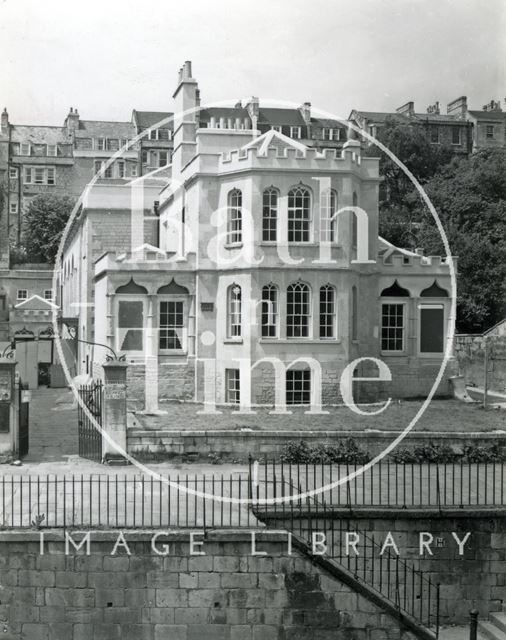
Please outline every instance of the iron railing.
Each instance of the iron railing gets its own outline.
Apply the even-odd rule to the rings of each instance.
[[[250,462],[256,502],[266,502],[297,494],[318,496],[318,501],[334,508],[382,507],[409,508],[423,507],[427,508],[506,507],[506,463],[440,463],[400,464],[387,461],[378,463],[363,473],[356,475],[363,465],[345,464],[292,464],[265,460],[261,463]]]
[[[141,476],[117,475],[64,476],[0,476],[0,528],[60,528],[64,527],[123,528],[198,528],[253,527],[258,524],[247,503],[241,504],[248,495],[248,476],[244,474],[237,477],[219,475],[193,475],[185,474],[157,479]]]

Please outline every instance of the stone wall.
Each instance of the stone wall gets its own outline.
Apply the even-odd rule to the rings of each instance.
[[[158,397],[161,403],[168,400],[190,401],[194,399],[195,379],[195,362],[192,358],[180,363],[160,362],[158,366]],[[145,364],[131,364],[127,371],[127,395],[129,408],[133,410],[143,409],[145,396]]]
[[[471,609],[478,609],[482,618],[487,618],[491,612],[501,611],[506,601],[506,510],[465,512],[461,511],[440,513],[436,510],[411,511],[386,509],[364,509],[356,511],[356,517],[350,516],[349,511],[342,509],[333,512],[336,522],[335,546],[339,539],[339,530],[363,532],[382,546],[389,531],[399,549],[401,559],[413,566],[422,569],[434,584],[440,584],[441,604],[440,615],[443,624],[466,624]],[[419,555],[420,532],[429,532],[433,537],[431,548],[433,555]],[[471,534],[464,547],[464,555],[460,556],[452,531],[463,541],[467,531]],[[276,528],[291,527],[291,522],[282,518],[269,520],[269,526]],[[312,530],[323,531],[330,530],[329,522],[324,528],[322,522],[317,519],[312,522]],[[363,556],[364,536],[356,547]],[[376,553],[375,572],[379,575],[380,561]],[[303,521],[303,527],[309,540],[307,522]],[[329,533],[326,543],[331,544],[332,537]],[[298,522],[294,529],[300,530]]]
[[[266,556],[252,556],[250,532],[207,532],[205,546],[196,548],[207,555],[190,556],[188,533],[170,533],[170,554],[165,557],[154,554],[150,542],[153,533],[125,532],[131,555],[122,547],[116,556],[110,556],[118,532],[92,532],[91,555],[71,550],[66,556],[62,532],[46,533],[45,555],[39,555],[39,534],[35,532],[0,533],[0,633],[4,640],[199,640],[275,640],[294,637],[300,640],[398,640],[416,637],[399,629],[399,622],[378,606],[322,570],[295,549],[288,555],[286,534],[258,534],[258,548],[267,552]]]
[[[488,383],[489,389],[505,393],[506,389],[506,336],[496,335],[489,336],[477,335],[457,335],[455,339],[455,357],[457,361],[460,374],[464,376],[467,385],[483,387],[485,378],[484,374],[485,370],[485,342],[487,342],[489,353],[488,366],[489,378]]]
[[[373,455],[379,454],[393,440],[394,432],[318,431],[311,430],[305,431],[276,430],[254,431],[222,430],[199,431],[195,430],[156,429],[150,430],[139,428],[137,420],[132,419],[127,434],[128,452],[133,455],[149,452],[159,452],[161,447],[166,453],[166,458],[180,460],[187,459],[208,461],[210,457],[219,458],[223,461],[247,461],[250,454],[256,460],[277,458],[287,444],[303,440],[309,447],[321,444],[334,444],[347,438],[354,438],[359,445]],[[506,448],[506,437],[493,433],[410,432],[401,445],[410,448],[427,445],[431,442],[453,446],[460,450],[465,446],[473,445],[489,447],[495,444],[504,449]]]

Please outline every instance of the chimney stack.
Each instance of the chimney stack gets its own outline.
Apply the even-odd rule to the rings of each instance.
[[[459,118],[465,118],[467,114],[467,96],[462,96],[447,104],[447,115],[453,115]]]
[[[433,105],[429,105],[427,108],[427,113],[430,114],[440,115],[440,106],[439,101],[436,101]]]
[[[70,107],[69,112],[65,120],[64,125],[67,129],[68,134],[71,134],[77,130],[79,126],[79,114],[77,108]]]
[[[5,135],[8,134],[9,128],[9,118],[8,113],[6,108],[4,106],[4,109],[1,115],[1,134]]]
[[[306,125],[309,126],[311,122],[311,102],[304,102],[299,108],[300,111]]]
[[[497,111],[501,112],[502,110],[501,106],[500,101],[496,101],[492,99],[490,102],[483,106],[483,111],[487,111],[488,112],[493,111]]]
[[[396,113],[410,117],[414,116],[415,114],[414,101],[410,101],[396,109]]]

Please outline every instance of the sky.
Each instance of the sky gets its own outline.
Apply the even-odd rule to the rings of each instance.
[[[171,111],[178,70],[186,59],[193,62],[193,76],[199,81],[202,103],[229,100],[233,103],[248,96],[301,103],[308,100],[315,106],[345,119],[353,108],[388,112],[412,99],[417,111],[424,112],[427,106],[439,100],[445,113],[447,102],[466,94],[471,108],[480,108],[492,99],[500,99],[506,111],[506,0],[259,0],[241,3],[233,0],[191,0],[183,3],[170,0],[0,0],[0,108],[7,107],[11,123],[61,125],[70,106],[77,107],[83,119],[130,120],[132,110]]]

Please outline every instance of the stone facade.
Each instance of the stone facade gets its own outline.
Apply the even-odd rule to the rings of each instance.
[[[488,390],[506,393],[506,335],[456,335],[455,344],[455,355],[460,375],[464,376],[466,384],[483,388],[485,381],[485,349],[488,349]],[[500,332],[499,326],[496,331]]]
[[[306,640],[414,640],[415,635],[400,629],[398,620],[378,606],[314,565],[295,550],[292,556],[287,555],[285,534],[258,534],[258,546],[267,556],[251,557],[251,535],[243,532],[207,532],[203,556],[189,556],[188,533],[170,533],[170,555],[166,557],[155,555],[150,546],[151,533],[124,533],[132,555],[128,556],[121,549],[115,557],[110,555],[117,537],[114,532],[95,532],[92,536],[91,555],[73,551],[66,557],[62,533],[48,533],[45,554],[40,556],[37,533],[0,534],[2,539],[0,555],[2,588],[0,629],[5,640],[161,640],[202,640],[277,640],[285,637]]]

